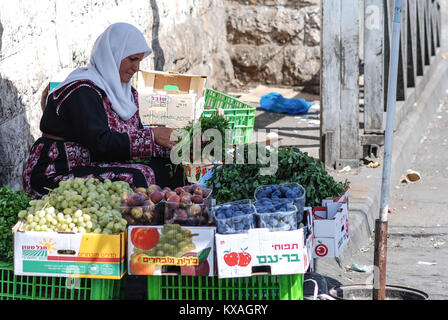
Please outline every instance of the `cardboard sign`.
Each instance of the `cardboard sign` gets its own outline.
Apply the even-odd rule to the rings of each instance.
[[[42,276],[73,277],[86,278],[121,279],[126,270],[125,258],[126,240],[126,233],[114,234],[72,233],[41,232],[33,231],[19,231],[22,224],[20,220],[13,228],[14,245],[14,274],[19,275]]]
[[[128,274],[133,275],[166,275],[171,274],[191,276],[214,276],[214,241],[215,227],[198,227],[182,226],[175,224],[166,224],[162,226],[128,226]]]
[[[325,207],[319,207],[313,208],[314,224],[314,233],[316,244],[315,243],[314,256],[316,258],[331,257],[337,257],[348,242],[350,238],[347,202],[342,203],[336,202],[328,202]]]
[[[305,228],[289,231],[272,232],[265,228],[256,228],[254,229],[249,229],[248,233],[238,234],[216,234],[215,238],[216,242],[216,249],[218,272],[219,278],[243,277],[251,276],[259,272],[268,273],[273,275],[292,274],[300,274],[305,273],[309,266],[309,258],[305,241]]]
[[[175,128],[184,128],[190,121],[198,119],[202,113],[201,108],[200,99],[203,95],[206,80],[206,76],[173,73],[156,71],[139,71],[137,75],[137,80],[135,86],[139,94],[139,111],[142,122],[144,126],[160,125]]]

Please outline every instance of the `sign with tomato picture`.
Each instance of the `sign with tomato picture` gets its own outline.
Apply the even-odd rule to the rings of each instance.
[[[214,276],[214,241],[215,227],[199,227],[181,226],[177,224],[166,224],[162,226],[129,226],[128,231],[128,271],[130,275],[162,275],[168,273],[175,273],[185,276]]]

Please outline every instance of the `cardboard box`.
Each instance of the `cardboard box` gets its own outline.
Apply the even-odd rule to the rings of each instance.
[[[349,231],[348,208],[348,202],[331,202],[326,202],[326,206],[313,208],[314,224],[314,234],[316,243],[314,250],[314,258],[333,257],[338,257],[341,251],[349,241],[350,237]]]
[[[130,275],[167,275],[172,274],[190,276],[214,276],[214,243],[215,227],[195,227],[166,224],[162,226],[128,226],[128,271]],[[179,246],[165,247],[164,244],[175,244],[192,239],[193,246],[179,250]],[[189,231],[190,235],[182,235],[180,229]],[[172,233],[168,233],[171,229]]]
[[[202,112],[200,99],[203,95],[207,76],[174,73],[157,71],[139,71],[137,75],[137,79],[135,86],[139,94],[140,115],[143,125],[147,126],[156,125],[162,125],[173,128],[184,128],[190,121],[198,119]]]
[[[125,254],[127,237],[126,232],[114,235],[86,233],[58,233],[54,232],[20,231],[22,223],[20,220],[13,228],[14,254],[14,273],[18,275],[41,276],[70,277],[112,279],[121,279],[126,271]]]
[[[267,273],[272,275],[293,274],[302,274],[306,272],[309,266],[310,260],[305,241],[305,228],[288,231],[271,231],[265,228],[256,228],[248,230],[248,233],[232,234],[215,234],[218,272],[219,278],[247,277],[259,273]]]
[[[347,203],[347,209],[349,206],[349,187],[347,187],[343,194],[336,198],[327,198],[322,200],[322,206],[326,206],[327,203]]]
[[[306,237],[305,244],[307,251],[307,257],[309,257],[309,271],[312,272],[314,271],[314,249],[316,241],[315,242],[314,229],[314,221],[312,209],[311,207],[304,207],[304,218],[306,218],[302,221],[306,221],[306,230],[307,230],[305,235]]]

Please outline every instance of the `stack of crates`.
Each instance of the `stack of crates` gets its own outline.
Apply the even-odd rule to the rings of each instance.
[[[229,122],[229,127],[232,131],[232,140],[233,144],[250,143],[252,140],[254,129],[256,108],[236,98],[212,89],[207,88],[205,94],[204,110],[201,115],[209,117],[217,113],[217,109],[220,108],[224,110],[224,116]]]
[[[0,300],[116,300],[120,299],[121,285],[121,280],[96,279],[84,278],[50,277],[30,276],[19,276],[14,274],[14,268],[12,264],[4,263],[0,263]]]
[[[197,300],[201,301],[210,300],[303,300],[303,274],[294,274],[290,275],[255,275],[251,277],[235,278],[225,278],[221,279],[217,276],[211,277],[179,276],[148,276],[148,300]]]

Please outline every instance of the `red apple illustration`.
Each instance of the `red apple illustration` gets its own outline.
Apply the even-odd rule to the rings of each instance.
[[[251,261],[251,255],[248,253],[244,251],[248,249],[247,248],[238,253],[239,257],[239,260],[238,265],[244,267],[248,265]]]
[[[223,256],[225,263],[229,266],[233,266],[237,265],[239,261],[239,257],[238,253],[235,252],[225,251],[224,258]]]

